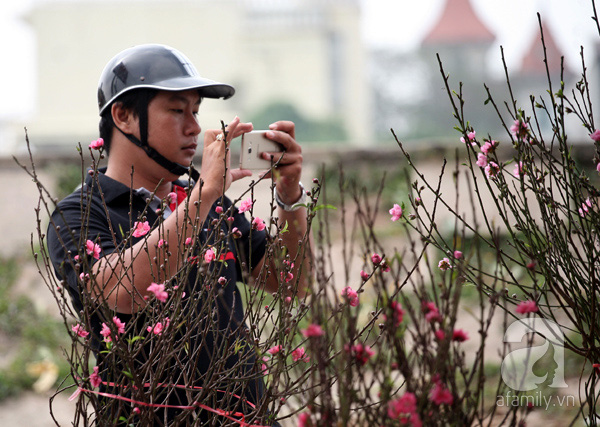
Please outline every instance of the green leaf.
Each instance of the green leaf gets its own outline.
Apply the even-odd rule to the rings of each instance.
[[[141,336],[136,336],[132,338],[127,338],[127,342],[130,344],[132,344],[138,340],[144,340],[145,338]]]
[[[288,222],[286,221],[283,227],[280,231],[281,234],[283,234],[287,232],[288,232]]]
[[[130,379],[133,380],[133,375],[127,370],[123,370],[122,373]]]
[[[333,206],[334,205],[326,204],[327,205],[321,204],[323,205],[319,205],[314,208],[313,207],[313,212],[315,212],[322,209],[330,209],[337,210],[337,207]]]
[[[244,343],[240,340],[236,340],[234,347],[234,353],[236,354],[240,352],[243,348],[244,347]]]

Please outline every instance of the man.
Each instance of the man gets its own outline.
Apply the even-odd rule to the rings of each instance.
[[[184,55],[165,45],[142,45],[125,50],[113,58],[104,69],[99,84],[100,134],[108,157],[106,169],[90,173],[84,186],[59,204],[51,219],[48,232],[49,252],[58,277],[65,279],[75,309],[84,324],[77,330],[91,330],[91,348],[98,358],[98,368],[90,378],[101,382],[100,391],[116,397],[106,399],[95,408],[98,418],[107,422],[139,420],[156,424],[214,422],[259,409],[265,388],[257,364],[256,352],[247,336],[242,300],[235,282],[263,281],[268,292],[277,292],[282,281],[280,274],[267,274],[278,266],[266,266],[266,233],[260,227],[253,227],[224,194],[233,181],[252,175],[250,171],[229,168],[229,143],[254,127],[235,118],[223,129],[205,131],[200,175],[191,167],[201,129],[196,116],[203,98],[230,98],[235,92],[231,86],[202,78]],[[287,277],[307,277],[309,254],[303,262],[298,243],[307,235],[307,216],[304,206],[306,194],[300,182],[302,158],[292,122],[280,121],[271,125],[266,137],[282,145],[285,153],[262,153],[277,165],[275,173],[279,223],[288,225],[288,232],[280,234],[289,256],[284,264],[292,268]],[[195,179],[187,184],[177,179],[186,172]],[[134,410],[122,398],[132,399]]]

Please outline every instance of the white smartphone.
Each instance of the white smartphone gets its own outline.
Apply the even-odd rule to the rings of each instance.
[[[259,130],[246,133],[242,135],[240,159],[240,169],[257,170],[265,170],[270,168],[272,164],[270,160],[262,159],[261,154],[265,152],[283,152],[283,146],[278,143],[268,139],[265,137],[266,130]]]

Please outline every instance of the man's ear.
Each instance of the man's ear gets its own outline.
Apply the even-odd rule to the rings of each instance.
[[[119,102],[115,102],[111,107],[111,112],[114,124],[122,131],[125,133],[130,134],[139,133],[139,120],[136,114],[130,109],[123,108],[123,104]]]

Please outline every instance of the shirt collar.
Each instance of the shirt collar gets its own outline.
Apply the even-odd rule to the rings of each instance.
[[[107,168],[103,167],[98,169],[97,178],[96,180],[94,176],[88,174],[85,183],[88,187],[97,188],[102,192],[104,200],[108,204],[117,199],[124,196],[129,198],[131,193],[136,196],[142,196],[135,190],[133,190],[128,186],[107,176],[105,173]],[[177,180],[173,183],[183,187],[188,187],[188,182]]]

